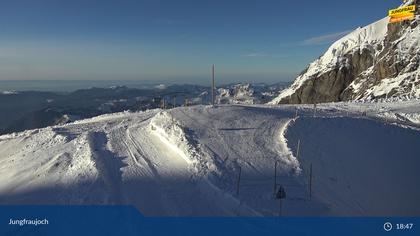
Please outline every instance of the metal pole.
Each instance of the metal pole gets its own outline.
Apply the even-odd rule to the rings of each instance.
[[[299,161],[300,147],[300,139],[298,140],[297,149],[297,157],[296,157]]]
[[[212,68],[212,106],[216,105],[215,104],[215,93],[214,95],[215,89],[215,66],[213,63]]]
[[[241,168],[239,165],[239,174],[237,182],[237,189],[236,194],[239,195],[240,182],[241,178]]]
[[[309,183],[309,198],[311,201],[312,193],[312,162],[310,165]]]
[[[279,217],[283,216],[282,215],[282,200],[280,197],[279,202]]]
[[[274,178],[274,197],[276,194],[277,180],[277,162],[279,161],[275,161],[275,165]]]

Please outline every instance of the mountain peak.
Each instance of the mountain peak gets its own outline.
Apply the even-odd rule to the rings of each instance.
[[[290,87],[282,91],[278,97],[273,100],[271,104],[288,103],[312,103],[331,102],[363,99],[368,100],[391,97],[420,97],[420,72],[419,67],[420,39],[419,16],[415,20],[389,24],[389,16],[367,26],[356,29],[331,45],[327,51],[319,58],[310,64],[306,70],[298,76]],[[405,1],[404,5],[412,4],[413,0]]]

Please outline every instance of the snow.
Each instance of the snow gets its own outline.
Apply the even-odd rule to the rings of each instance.
[[[376,101],[362,101],[346,102],[332,103],[318,104],[316,109],[320,112],[324,111],[337,116],[353,115],[358,117],[363,115],[364,117],[373,119],[404,126],[408,126],[411,128],[420,128],[420,120],[419,116],[420,112],[420,99],[408,99],[404,101],[399,98],[389,98],[387,99],[383,99]],[[300,108],[311,110],[313,109],[311,105],[301,105]]]
[[[403,88],[407,86],[401,86],[405,83],[410,83],[410,78],[417,78],[417,81],[420,77],[420,70],[400,75],[394,78],[388,78],[381,80],[379,84],[369,89],[367,94],[372,94],[377,97],[385,95],[386,97],[392,91],[396,91],[396,93],[403,94],[403,93],[410,97],[415,98],[420,97],[420,83],[419,85],[415,85],[415,83],[411,83],[411,90],[409,92],[405,92]],[[364,96],[367,97],[369,96]]]
[[[227,85],[223,87],[216,90],[216,104],[259,104],[264,103],[277,95],[274,91],[278,91],[282,86],[278,85],[274,85],[270,86],[263,84],[257,84],[242,83],[236,84]]]
[[[168,87],[164,84],[158,84],[160,85],[156,85],[155,88],[158,89],[162,90],[167,88]]]
[[[11,95],[18,94],[18,92],[16,91],[11,90],[13,91],[1,91],[1,94],[6,95]]]
[[[188,140],[184,131],[180,125],[166,112],[160,112],[154,117],[152,119],[150,123],[150,128],[153,132],[163,143],[169,147],[176,153],[183,158],[183,160],[189,164],[192,164],[193,160],[190,156],[187,156],[187,154],[195,156],[195,151]]]
[[[347,62],[344,55],[366,48],[375,47],[375,45],[382,43],[386,35],[389,18],[386,17],[380,20],[362,28],[358,28],[332,44],[324,54],[324,55],[319,58],[310,64],[305,72],[297,77],[293,84],[288,88],[282,91],[279,96],[273,100],[268,104],[275,104],[279,103],[281,99],[285,98],[295,93],[298,88],[302,86],[305,81],[312,78],[314,76],[330,71],[338,65],[344,66]],[[376,54],[380,54],[379,50]]]
[[[0,136],[0,174],[4,181],[0,181],[0,204],[132,204],[147,216],[275,216],[278,212],[278,200],[274,199],[274,166],[277,162],[277,183],[286,188],[288,198],[283,201],[283,214],[302,216],[312,215],[369,216],[394,214],[403,215],[419,215],[420,209],[417,200],[420,196],[418,190],[412,187],[420,184],[416,168],[419,164],[420,147],[414,143],[420,138],[419,124],[420,104],[418,100],[400,101],[333,103],[319,105],[315,115],[311,106],[306,105],[273,107],[261,105],[232,105],[180,107],[169,110],[158,109],[141,112],[124,112],[104,115],[67,124]],[[314,190],[312,200],[308,196],[308,163],[314,163]],[[299,157],[297,153],[297,143],[300,138],[301,142]],[[240,171],[241,175],[238,195],[237,182]],[[390,191],[386,182],[394,186],[395,191]]]
[[[418,22],[412,22],[411,27],[408,27],[401,31],[401,36],[393,42],[393,50],[395,53],[395,64],[402,62],[410,62],[403,70],[388,78],[381,78],[380,83],[372,85],[369,81],[375,81],[377,77],[373,67],[371,67],[361,73],[362,77],[356,74],[354,80],[349,86],[355,94],[359,94],[362,85],[368,85],[369,88],[355,99],[372,99],[372,97],[388,96],[402,97],[407,95],[411,97],[420,97],[420,68],[418,67],[420,51],[420,27],[417,27]],[[385,47],[384,43],[388,29],[389,17],[386,17],[365,27],[358,28],[332,44],[322,56],[310,64],[305,72],[298,76],[290,87],[280,92],[279,96],[272,100],[269,104],[278,104],[281,100],[290,96],[296,92],[307,80],[313,79],[320,75],[328,72],[337,68],[349,67],[349,62],[345,55],[350,54],[359,53],[365,48],[374,54],[374,61],[387,61],[388,54],[382,54]],[[405,6],[413,4],[413,0],[409,0],[404,2],[401,6]],[[406,92],[406,88],[412,89]]]
[[[403,4],[400,5],[400,7],[407,6],[414,4],[415,0],[404,0]]]
[[[362,215],[377,216],[391,215],[396,216],[405,215],[409,212],[419,212],[420,205],[415,203],[420,197],[420,190],[413,186],[418,186],[418,171],[417,167],[420,163],[418,156],[420,149],[416,141],[420,138],[418,131],[403,129],[399,127],[365,119],[357,119],[345,117],[337,118],[327,118],[323,117],[313,118],[306,117],[297,120],[286,137],[294,145],[300,138],[302,168],[307,171],[311,162],[313,171],[313,189],[314,197],[326,203],[331,210],[332,215],[358,216]],[[325,145],[325,140],[328,140],[328,145]]]

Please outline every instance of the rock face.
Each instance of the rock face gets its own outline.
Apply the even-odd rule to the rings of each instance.
[[[333,44],[325,54],[309,65],[307,69],[301,73],[290,87],[282,91],[279,96],[270,102],[271,104],[300,103],[316,103],[355,100],[373,100],[381,98],[420,98],[420,25],[420,18],[418,14],[414,20],[397,23],[389,23],[389,17],[385,18],[365,27],[357,29]],[[407,0],[403,5],[413,5],[413,0]]]

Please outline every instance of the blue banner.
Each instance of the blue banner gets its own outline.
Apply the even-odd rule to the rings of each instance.
[[[341,236],[350,235],[420,235],[420,217],[405,218],[401,217],[314,217],[263,217],[259,218],[251,217],[143,217],[134,207],[128,206],[0,206],[0,236],[14,235],[38,235],[42,236],[55,235],[63,236],[70,235],[122,235],[126,236],[135,235],[180,235],[184,236],[191,235],[239,235],[243,236],[252,235],[256,236],[273,235],[337,235]]]

